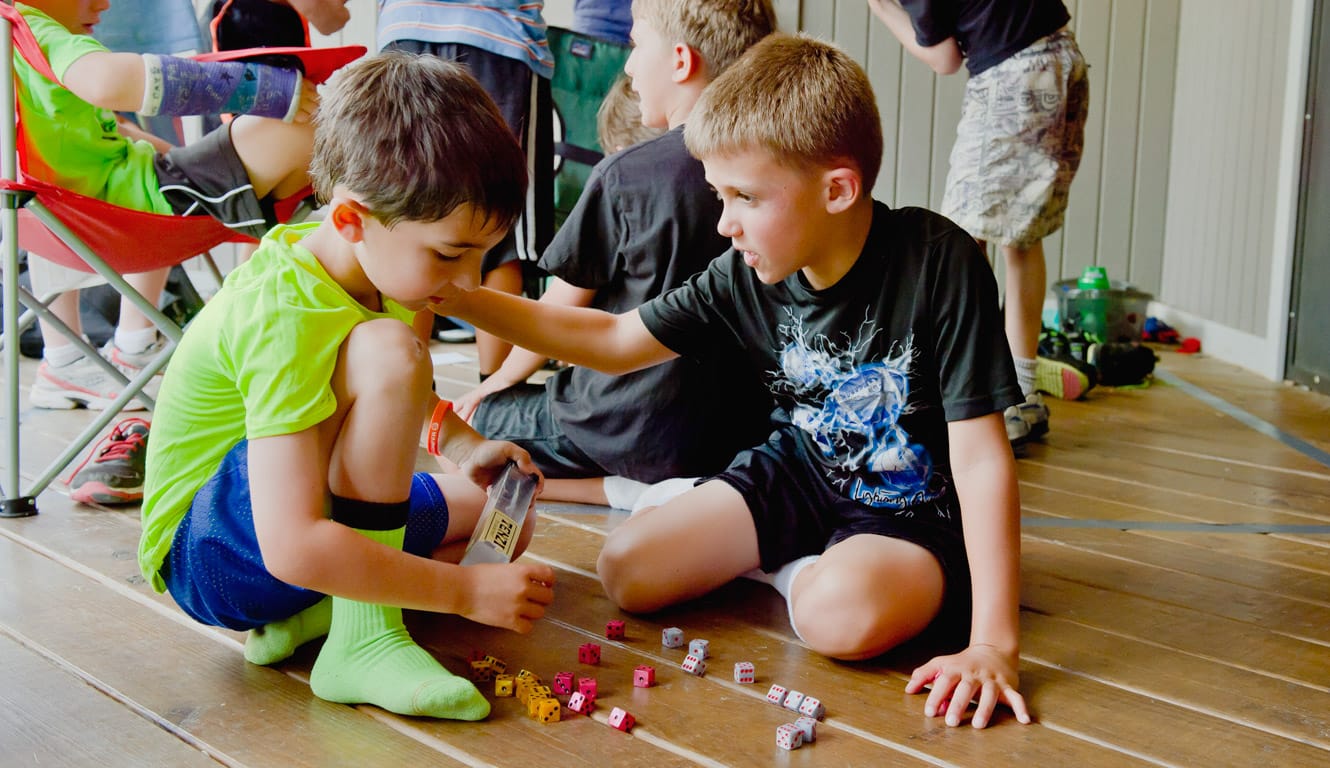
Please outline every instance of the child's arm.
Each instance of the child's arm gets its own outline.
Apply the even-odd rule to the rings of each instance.
[[[978,729],[987,725],[998,702],[1010,705],[1020,723],[1031,721],[1023,696],[1018,693],[1019,617],[1020,508],[1015,464],[1000,412],[977,418],[948,423],[953,475],[963,515],[965,545],[971,571],[973,605],[970,646],[956,655],[937,657],[915,670],[906,690],[915,694],[930,682],[933,688],[925,704],[925,715],[932,717],[945,711],[947,725],[958,725],[971,700],[978,696],[978,704],[971,723]]]
[[[318,426],[297,433],[256,439],[249,443],[249,474],[255,528],[265,565],[275,577],[295,585],[364,602],[461,615],[478,622],[522,632],[528,632],[553,598],[554,571],[547,565],[527,562],[463,567],[416,556],[382,545],[325,516],[327,484],[325,462],[320,459]]]
[[[135,112],[146,115],[165,114],[176,115],[242,113],[291,120],[307,119],[316,86],[302,79],[298,71],[250,62],[202,62],[178,57],[95,51],[81,56],[67,67],[62,77],[62,84],[81,99],[95,106],[119,112]]]
[[[590,308],[546,305],[536,301],[483,288],[463,292],[432,308],[439,314],[457,316],[520,347],[545,356],[615,375],[632,372],[676,358],[678,354],[662,344],[647,330],[636,309],[621,315]]]
[[[348,0],[285,0],[285,2],[311,23],[321,34],[330,35],[342,29],[350,19],[350,13],[346,6]]]
[[[462,419],[469,421],[479,404],[485,397],[524,382],[545,365],[549,358],[544,355],[514,346],[500,368],[478,386],[454,401],[455,410]],[[578,287],[554,277],[539,300],[540,304],[577,307],[590,307],[596,294],[595,290]]]
[[[963,56],[954,37],[949,38],[935,45],[926,47],[919,43],[908,12],[902,7],[899,0],[867,0],[871,11],[877,16],[899,41],[908,52],[932,68],[936,73],[946,75],[952,74],[959,70],[963,62]]]

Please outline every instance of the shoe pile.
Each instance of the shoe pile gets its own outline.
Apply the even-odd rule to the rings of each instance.
[[[112,505],[137,503],[143,499],[146,451],[150,423],[142,418],[128,418],[115,425],[110,434],[98,443],[79,467],[74,470],[69,481],[71,498],[80,503]]]
[[[1087,342],[1079,333],[1071,335],[1044,328],[1039,340],[1036,374],[1036,390],[1061,399],[1072,400],[1081,398],[1099,382],[1098,372],[1091,361],[1095,344]]]
[[[1027,396],[1024,402],[1007,408],[1004,412],[1004,420],[1008,438],[1013,449],[1019,452],[1029,442],[1045,435],[1049,428],[1049,411],[1038,392]]]

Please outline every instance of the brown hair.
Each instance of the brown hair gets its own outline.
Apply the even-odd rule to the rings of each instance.
[[[510,228],[524,209],[527,174],[525,154],[488,94],[462,66],[434,56],[389,51],[360,59],[337,72],[321,90],[310,173],[318,198],[325,203],[339,184],[356,193],[379,221],[388,227],[402,219],[427,222],[441,220],[461,204],[472,204],[495,225]]]
[[[597,113],[597,132],[598,142],[604,154],[610,154],[621,149],[661,135],[664,130],[643,125],[638,98],[631,86],[631,80],[625,76],[620,76],[603,99]]]
[[[881,123],[872,89],[864,70],[839,47],[807,36],[775,34],[754,45],[745,55],[704,90],[685,127],[685,140],[690,153],[699,158],[734,154],[757,149],[769,151],[778,162],[797,167],[824,166],[850,161],[859,169],[865,191],[873,188],[884,152]]]

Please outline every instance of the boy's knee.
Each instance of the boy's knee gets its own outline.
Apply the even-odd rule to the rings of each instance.
[[[629,527],[617,529],[609,534],[597,560],[597,573],[607,594],[620,608],[632,612],[648,612],[659,607],[649,596],[649,587],[655,581],[643,555],[643,546],[650,546]]]
[[[895,595],[883,595],[884,585],[866,584],[862,578],[842,570],[820,573],[806,581],[793,600],[791,616],[800,636],[813,650],[828,657],[846,660],[871,658],[887,651],[908,639],[922,629],[905,620]]]
[[[404,388],[427,387],[432,373],[432,366],[428,349],[409,325],[393,319],[375,319],[360,324],[353,328],[343,345],[343,358],[348,379],[364,386],[377,386],[384,389],[400,391]]]

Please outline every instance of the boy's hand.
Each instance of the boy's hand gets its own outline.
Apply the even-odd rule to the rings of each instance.
[[[1002,703],[1011,708],[1019,722],[1028,724],[1031,720],[1025,701],[1016,688],[1018,679],[1016,659],[992,646],[975,644],[957,654],[937,657],[915,670],[906,687],[906,693],[919,693],[931,682],[932,688],[924,707],[925,715],[931,717],[944,715],[947,726],[957,726],[972,700],[978,695],[978,703],[971,722],[976,729],[988,725],[997,704]]]
[[[497,372],[479,385],[453,401],[453,411],[463,420],[470,423],[481,401],[490,395],[511,387],[512,383],[500,378]]]
[[[533,497],[533,503],[543,487],[543,473],[533,464],[527,451],[510,442],[493,440],[482,440],[475,445],[467,456],[457,463],[462,473],[473,483],[482,488],[488,489],[498,478],[509,461],[513,461],[522,472],[536,475],[538,479],[537,489]]]
[[[311,122],[319,106],[319,98],[316,84],[304,77],[301,84],[299,103],[292,115],[291,122],[298,124],[303,124]]]
[[[458,613],[471,620],[484,624],[512,630],[524,634],[530,632],[535,622],[544,616],[546,608],[553,600],[554,570],[547,565],[527,562],[516,562],[507,564],[492,564],[472,565],[461,568],[463,593],[459,598],[461,604]]]

